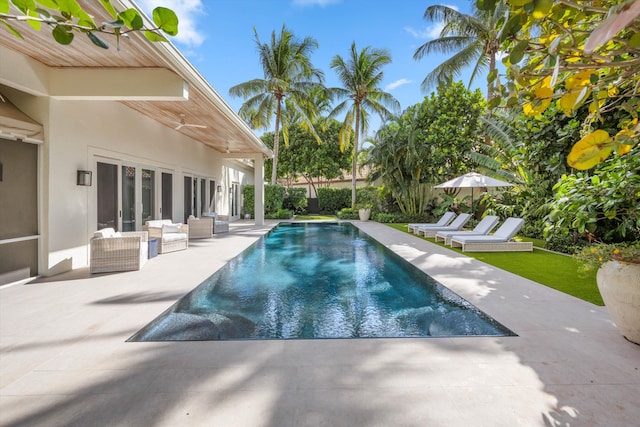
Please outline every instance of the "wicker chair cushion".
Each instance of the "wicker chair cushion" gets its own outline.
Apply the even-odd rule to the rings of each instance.
[[[151,221],[147,221],[146,224],[148,227],[152,227],[161,228],[166,224],[172,224],[172,221],[170,220],[149,220]]]
[[[114,228],[105,228],[94,232],[94,237],[99,238],[105,238],[114,237],[116,236],[116,232]]]
[[[178,223],[174,224],[163,224],[162,227],[162,231],[163,235],[166,234],[180,233],[181,231],[182,225],[181,223]]]
[[[185,233],[163,233],[163,234],[162,238],[163,242],[172,242],[177,241],[184,240],[188,239],[188,235]]]

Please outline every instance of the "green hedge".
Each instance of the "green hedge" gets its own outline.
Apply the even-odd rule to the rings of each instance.
[[[255,190],[254,185],[245,185],[242,190],[243,200],[242,214],[251,214],[254,219],[255,217]]]
[[[307,213],[307,209],[308,203],[306,195],[306,188],[287,188],[286,191],[285,197],[283,201],[283,208],[291,211],[297,214],[303,214]]]
[[[270,213],[276,213],[278,210],[283,208],[283,203],[285,190],[284,187],[276,185],[265,185],[265,214]],[[255,185],[246,185],[243,189],[244,204],[243,207],[243,213],[249,213],[255,218]]]
[[[319,209],[321,213],[325,213],[334,214],[344,208],[351,207],[351,188],[317,188]]]

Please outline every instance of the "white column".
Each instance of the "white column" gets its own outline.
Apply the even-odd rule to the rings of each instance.
[[[255,193],[254,197],[255,201],[255,225],[264,225],[264,159],[262,153],[259,153],[255,158],[254,181]]]

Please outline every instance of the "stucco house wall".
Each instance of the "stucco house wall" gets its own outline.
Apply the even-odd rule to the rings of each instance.
[[[12,102],[28,115],[44,125],[44,143],[39,145],[40,264],[40,274],[49,275],[87,266],[89,258],[88,241],[97,227],[97,191],[96,178],[97,162],[104,162],[138,166],[156,171],[156,217],[160,218],[160,171],[173,174],[173,219],[180,223],[184,213],[183,177],[190,176],[213,181],[223,189],[216,197],[215,212],[229,216],[231,199],[229,191],[234,183],[242,186],[253,183],[253,170],[247,165],[233,159],[225,159],[217,152],[117,102],[111,101],[76,101],[39,98],[5,88],[5,92],[10,93]],[[76,186],[76,170],[90,170],[93,174],[92,186]]]

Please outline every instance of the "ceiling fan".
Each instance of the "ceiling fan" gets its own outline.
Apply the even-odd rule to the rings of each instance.
[[[178,130],[179,130],[184,127],[205,128],[208,126],[204,125],[186,123],[184,114],[180,114],[180,121],[179,121],[177,126],[173,129]]]

